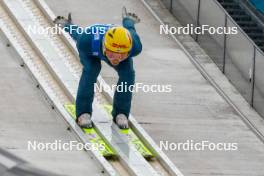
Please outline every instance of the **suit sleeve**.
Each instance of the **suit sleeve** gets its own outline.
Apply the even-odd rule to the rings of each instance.
[[[92,54],[92,48],[91,43],[92,35],[91,35],[89,27],[83,28],[73,24],[66,24],[64,30],[70,34],[70,35],[76,43],[76,46],[79,52],[83,52],[89,55],[90,54]]]
[[[72,40],[78,41],[78,40],[82,34],[83,33],[83,29],[77,25],[69,23],[65,25],[64,30],[69,33],[69,35],[74,39]]]
[[[123,21],[123,26],[127,29],[128,29],[132,37],[132,46],[133,44],[132,49],[130,55],[132,57],[136,56],[141,53],[142,49],[142,44],[140,40],[140,38],[137,33],[135,27],[134,21],[128,18],[124,18]]]

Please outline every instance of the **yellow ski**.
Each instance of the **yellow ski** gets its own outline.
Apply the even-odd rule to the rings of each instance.
[[[103,156],[107,158],[110,158],[116,156],[115,152],[108,146],[102,138],[97,132],[94,128],[82,128],[85,134],[87,134],[88,138],[90,142],[96,144],[100,146],[105,146],[102,148],[104,148],[103,150],[99,150],[99,153]],[[65,104],[64,107],[74,120],[75,118],[76,120],[76,108],[75,104]]]
[[[120,133],[125,134],[127,135],[129,140],[131,144],[133,144],[136,149],[141,153],[144,158],[149,159],[154,157],[154,155],[152,153],[143,143],[133,131],[132,129],[120,129]],[[109,118],[112,118],[111,112],[112,110],[112,105],[108,104],[103,104],[103,108],[107,111]]]

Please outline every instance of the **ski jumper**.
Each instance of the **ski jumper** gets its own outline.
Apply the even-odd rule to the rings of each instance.
[[[135,29],[134,21],[128,18],[124,18],[122,22],[124,27],[129,30],[132,38],[132,48],[127,59],[121,62],[116,66],[111,65],[110,61],[104,56],[102,49],[102,42],[104,37],[104,33],[114,25],[96,24],[89,27],[86,27],[84,31],[80,31],[81,28],[73,24],[67,24],[64,29],[75,40],[77,49],[78,49],[80,60],[83,66],[82,74],[80,79],[79,84],[76,101],[76,116],[79,117],[84,113],[92,114],[92,105],[94,97],[94,85],[100,72],[101,68],[101,60],[105,61],[108,65],[115,69],[118,74],[118,80],[117,85],[123,85],[124,90],[128,91],[119,92],[116,90],[114,94],[113,107],[112,115],[114,120],[118,114],[125,114],[128,118],[131,109],[132,91],[127,90],[129,86],[134,85],[135,77],[135,72],[133,66],[133,62],[132,58],[138,55],[142,50],[142,45],[139,37]],[[98,31],[95,33],[96,29]]]

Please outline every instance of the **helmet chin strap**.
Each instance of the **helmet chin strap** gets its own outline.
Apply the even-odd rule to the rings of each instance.
[[[104,39],[103,37],[102,44],[102,51],[104,56],[106,56],[106,54],[105,49],[106,51],[104,43]]]
[[[106,55],[106,49],[104,44],[104,40],[102,40],[102,51],[104,56],[109,60],[109,59]]]

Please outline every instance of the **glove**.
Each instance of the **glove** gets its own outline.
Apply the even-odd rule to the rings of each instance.
[[[54,19],[53,23],[56,24],[61,27],[64,28],[66,24],[72,23],[72,20],[71,13],[68,14],[68,19],[66,19],[66,18],[62,16],[58,16]]]
[[[128,18],[134,21],[134,23],[139,23],[140,21],[140,19],[135,13],[127,12],[126,7],[123,7],[122,12],[122,18],[125,19],[123,18]]]

